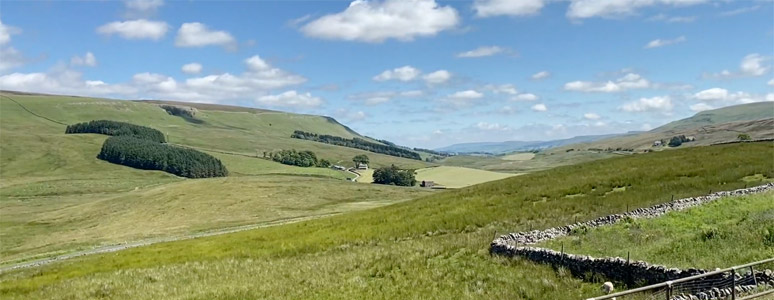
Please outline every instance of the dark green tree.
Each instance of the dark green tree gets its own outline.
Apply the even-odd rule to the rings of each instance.
[[[360,155],[355,155],[357,156],[353,157],[353,161],[356,165],[359,164],[367,164],[369,163],[369,159],[368,156],[362,154]]]
[[[394,165],[389,166],[391,167],[385,167],[379,168],[375,170],[373,175],[374,181],[372,182],[379,184],[393,185],[404,186],[412,186],[416,185],[416,181],[415,177],[414,170],[408,170],[400,169]]]

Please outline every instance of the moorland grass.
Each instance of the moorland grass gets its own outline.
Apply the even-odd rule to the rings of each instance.
[[[629,254],[632,260],[640,260],[672,267],[713,269],[719,267],[724,268],[764,259],[774,257],[774,191],[765,193],[739,197],[727,197],[706,205],[679,212],[672,212],[654,219],[631,219],[615,225],[596,228],[590,231],[556,239],[537,246],[564,250],[569,253],[590,255],[596,257],[625,257]]]
[[[433,181],[437,184],[449,188],[459,188],[515,176],[517,174],[501,173],[476,169],[460,167],[443,166],[426,168],[416,170],[416,178],[418,182],[425,181]]]
[[[774,143],[752,143],[704,147],[628,156],[563,167],[439,193],[412,201],[328,218],[207,238],[160,244],[113,253],[90,256],[41,267],[4,273],[0,278],[0,296],[11,299],[36,298],[97,298],[105,295],[116,299],[149,298],[238,299],[251,298],[458,298],[575,299],[598,295],[598,285],[578,280],[562,272],[516,259],[490,258],[488,247],[495,234],[568,224],[577,217],[579,221],[668,201],[672,195],[676,198],[700,195],[712,191],[736,189],[761,182],[747,182],[741,179],[756,174],[774,178]],[[621,192],[608,193],[617,187]]]

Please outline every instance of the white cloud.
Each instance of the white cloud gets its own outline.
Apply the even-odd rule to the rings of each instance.
[[[27,60],[21,52],[12,47],[7,47],[3,48],[0,48],[0,72],[1,72],[22,66]]]
[[[712,88],[700,91],[689,97],[691,98],[706,103],[711,103],[724,106],[731,105],[749,103],[755,102],[768,101],[768,95],[761,95],[751,94],[743,91],[731,92],[726,89],[720,88]]]
[[[236,40],[231,34],[225,31],[220,31],[210,30],[206,25],[196,22],[191,23],[183,23],[179,29],[175,41],[175,45],[179,47],[201,47],[214,45],[215,46],[223,46],[229,49],[234,49],[236,46]]]
[[[92,67],[97,65],[97,61],[96,58],[92,52],[87,52],[83,57],[77,56],[73,56],[70,61],[70,64],[74,66],[90,66]]]
[[[535,80],[539,80],[547,78],[551,76],[551,73],[547,71],[541,71],[532,75],[531,78]]]
[[[644,46],[644,48],[648,49],[661,47],[675,44],[684,42],[687,39],[683,36],[682,36],[672,39],[658,39],[650,41],[649,43]]]
[[[440,100],[443,102],[451,105],[456,108],[460,108],[469,106],[480,99],[484,97],[484,94],[475,90],[466,90],[462,91],[459,91],[449,95],[444,99]]]
[[[537,14],[543,8],[545,0],[521,0],[517,1],[509,0],[476,0],[473,5],[473,9],[475,10],[478,17],[509,16],[525,16]]]
[[[591,120],[599,120],[601,118],[598,114],[594,113],[586,113],[582,116],[586,119]]]
[[[659,112],[668,113],[672,111],[673,105],[669,96],[655,96],[657,97],[645,98],[641,98],[638,100],[627,103],[620,107],[621,110],[628,112]]]
[[[487,90],[491,91],[496,94],[502,94],[515,95],[519,92],[513,84],[509,84],[495,85],[489,84],[484,86],[484,89]]]
[[[438,84],[443,83],[449,80],[452,76],[450,72],[446,70],[439,70],[434,72],[433,72],[423,76],[423,79],[429,84]]]
[[[564,85],[564,89],[569,91],[590,92],[597,92],[608,93],[619,92],[627,90],[648,88],[651,87],[651,83],[646,79],[635,73],[629,73],[613,81],[601,82],[579,81],[568,82]]]
[[[197,63],[188,63],[190,64],[186,64],[181,67],[182,72],[186,73],[187,74],[197,74],[201,73],[202,69],[203,68],[201,64]]]
[[[535,101],[539,99],[540,98],[536,95],[531,93],[521,93],[523,94],[519,94],[511,98],[511,101]]]
[[[137,20],[112,22],[101,26],[96,29],[98,33],[109,36],[116,34],[126,39],[145,39],[158,40],[164,37],[169,28],[167,23],[159,21],[151,21],[143,19],[139,19]]]
[[[343,120],[348,123],[351,123],[361,121],[366,119],[370,116],[368,114],[362,111],[351,111],[348,109],[338,109],[335,113],[336,118],[339,118]]]
[[[535,111],[540,112],[544,112],[548,110],[545,104],[539,103],[541,104],[536,104],[531,107],[532,110]]]
[[[355,94],[349,96],[350,100],[361,101],[367,105],[376,105],[388,102],[395,98],[413,98],[423,96],[424,92],[420,90],[410,90],[408,91],[389,91],[371,92]]]
[[[774,86],[774,78],[773,78],[767,82],[767,85],[772,86]]]
[[[323,104],[323,100],[318,97],[314,97],[309,93],[299,93],[294,90],[290,90],[276,95],[268,95],[259,97],[255,100],[256,104],[277,107],[310,108],[316,108]]]
[[[739,71],[734,71],[724,70],[718,73],[710,74],[709,75],[705,74],[705,77],[716,78],[727,78],[755,76],[761,76],[767,74],[770,70],[772,66],[766,62],[771,61],[771,57],[767,57],[757,53],[753,53],[745,56],[740,63],[739,67]]]
[[[478,99],[483,97],[483,94],[477,91],[473,90],[466,90],[464,91],[458,91],[451,95],[449,95],[450,98],[459,99]]]
[[[128,11],[127,10],[126,16],[132,18],[140,16],[144,17],[150,15],[155,14],[159,7],[160,7],[164,4],[164,0],[125,0],[124,3]]]
[[[478,122],[475,126],[476,129],[487,131],[507,131],[511,129],[508,126],[499,124],[499,123]]]
[[[433,36],[442,31],[454,28],[460,21],[457,11],[452,6],[440,6],[433,0],[393,0],[377,1],[355,0],[342,12],[323,16],[304,25],[300,30],[307,36],[325,39],[380,43],[388,39],[395,39],[401,41],[410,41],[418,37]]]
[[[399,93],[400,96],[405,97],[418,97],[424,95],[424,92],[420,90],[411,90],[409,91],[404,91]]]
[[[0,76],[0,89],[59,94],[90,96],[110,96],[140,99],[158,99],[200,102],[217,103],[250,99],[266,95],[273,90],[300,84],[307,80],[303,77],[271,66],[257,71],[250,66],[249,59],[245,59],[246,71],[236,75],[225,73],[177,80],[169,76],[147,72],[135,74],[129,82],[114,84],[92,79],[84,79],[83,74],[75,70],[56,68],[46,73],[16,73]],[[305,94],[299,94],[298,98],[304,98]]]
[[[403,81],[410,81],[416,78],[421,74],[421,71],[413,67],[407,65],[402,67],[396,68],[392,70],[386,70],[378,75],[373,77],[373,80],[378,81],[396,80]]]
[[[697,112],[714,109],[714,107],[709,105],[705,103],[697,103],[690,106],[689,107],[692,111]]]
[[[1,20],[0,23],[0,46],[9,43],[11,40],[11,36],[14,35],[21,33],[20,29],[16,27],[10,26],[3,24]]]
[[[507,49],[497,46],[483,46],[469,51],[458,53],[456,57],[463,58],[475,58],[495,55],[503,52]]]
[[[695,16],[668,16],[664,14],[659,14],[654,16],[647,19],[649,21],[661,21],[667,23],[689,23],[694,21],[698,18]]]
[[[732,10],[725,11],[720,13],[719,15],[722,16],[726,17],[733,16],[746,13],[755,11],[759,9],[761,7],[758,5],[754,5],[756,6],[744,7]]]
[[[619,17],[623,17],[635,14],[638,9],[657,5],[680,6],[685,6],[699,4],[708,0],[618,0],[614,1],[608,0],[572,0],[567,12],[567,16],[574,19],[579,19],[597,17],[605,17],[610,18]]]

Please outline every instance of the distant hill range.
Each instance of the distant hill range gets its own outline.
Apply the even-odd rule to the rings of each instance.
[[[680,147],[689,146],[698,146],[733,141],[737,140],[740,134],[748,134],[753,140],[774,138],[774,102],[759,102],[732,106],[700,112],[691,117],[671,122],[647,132],[631,135],[620,136],[594,141],[559,147],[554,150],[561,151],[572,149],[627,149],[632,150],[659,149],[653,144],[657,141],[668,141],[672,137],[682,135],[693,137],[695,141],[684,144]]]
[[[581,136],[565,139],[545,141],[516,141],[494,142],[466,143],[457,144],[435,149],[437,151],[459,153],[479,153],[502,154],[512,152],[524,151],[543,150],[573,144],[591,142],[618,136],[627,135],[633,135],[639,132],[630,132],[623,134],[591,135],[585,136]]]
[[[705,145],[736,140],[738,135],[742,133],[750,135],[752,139],[761,139],[774,138],[774,102],[759,102],[732,106],[700,112],[691,117],[671,122],[647,132],[631,132],[619,134],[580,136],[566,139],[547,141],[515,141],[497,142],[463,143],[435,149],[439,151],[463,153],[483,153],[500,154],[512,152],[554,149],[558,150],[581,149],[637,149],[641,150],[653,147],[654,142],[658,140],[668,140],[672,137],[682,135],[694,137],[696,141],[684,144],[688,146],[697,145]]]

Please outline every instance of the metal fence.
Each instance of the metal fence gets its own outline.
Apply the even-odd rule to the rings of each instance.
[[[697,299],[701,300],[722,299],[741,300],[754,299],[766,296],[774,300],[774,257],[768,259],[693,276],[616,293],[587,299],[588,300],[603,300],[607,299],[626,300],[688,300]]]

